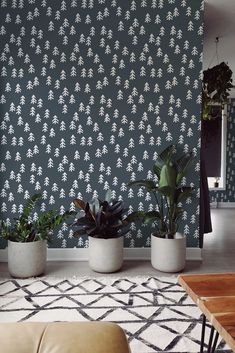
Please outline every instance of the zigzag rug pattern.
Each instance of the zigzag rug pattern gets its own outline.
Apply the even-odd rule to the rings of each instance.
[[[0,322],[34,321],[76,321],[99,320],[116,322],[124,329],[128,337],[132,353],[147,353],[166,352],[183,353],[199,352],[201,325],[201,313],[184,291],[177,283],[176,277],[167,277],[99,278],[74,278],[64,279],[45,277],[47,278],[23,279],[0,279]],[[230,353],[222,340],[218,347],[220,353]]]

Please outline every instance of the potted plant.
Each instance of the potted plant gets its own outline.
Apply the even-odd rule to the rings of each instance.
[[[232,72],[228,65],[224,61],[219,64],[214,66],[203,71],[202,92],[202,120],[208,120],[215,119],[220,112],[220,110],[214,108],[214,106],[219,107],[223,109],[225,103],[227,103],[229,95],[231,90],[234,86],[232,83]]]
[[[220,177],[215,177],[214,180],[215,178],[214,184],[215,189],[216,188],[220,187],[219,186]]]
[[[124,220],[124,216],[126,211],[122,201],[111,200],[111,191],[109,190],[106,194],[104,202],[98,199],[95,199],[91,202],[85,202],[80,199],[75,199],[74,202],[75,206],[79,208],[79,218],[74,222],[73,226],[76,226],[77,228],[73,235],[79,237],[85,234],[89,237],[89,264],[92,270],[97,272],[108,273],[117,271],[122,267],[123,261],[123,235],[129,231],[128,224],[129,222],[127,216]]]
[[[182,179],[186,176],[187,171],[190,166],[193,159],[192,153],[185,153],[178,159],[175,146],[171,145],[162,152],[152,168],[158,180],[158,186],[153,180],[146,180],[134,181],[129,184],[130,186],[135,185],[144,187],[153,194],[156,204],[156,210],[147,212],[141,211],[133,212],[129,217],[130,221],[140,220],[145,224],[152,224],[155,230],[151,235],[151,260],[152,266],[158,270],[166,272],[177,272],[183,269],[185,265],[186,251],[186,237],[178,232],[179,222],[183,212],[182,204],[192,193],[192,188],[188,186],[181,186]]]
[[[36,220],[33,220],[31,216],[33,210],[37,202],[41,198],[41,194],[34,194],[28,201],[19,217],[14,219],[14,223],[11,225],[6,221],[1,221],[1,236],[8,241],[8,266],[10,274],[14,277],[25,278],[40,275],[45,272],[47,255],[47,243],[53,230],[68,218],[71,216],[72,212],[67,211],[61,215],[53,210],[46,211],[41,213]]]

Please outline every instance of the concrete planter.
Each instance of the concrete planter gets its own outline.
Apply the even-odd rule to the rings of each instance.
[[[169,239],[161,238],[151,235],[151,263],[154,268],[160,271],[165,272],[178,272],[184,269],[185,265],[186,255],[186,237],[179,233],[176,233],[176,237],[173,239]]]
[[[89,237],[89,264],[92,270],[96,272],[107,273],[115,272],[119,270],[122,266],[123,262],[123,237],[107,239]]]
[[[40,275],[44,273],[46,269],[47,251],[47,240],[41,240],[33,242],[23,243],[17,242],[13,242],[9,240],[8,243],[8,265],[9,273],[14,277],[21,278],[25,278],[32,277]]]

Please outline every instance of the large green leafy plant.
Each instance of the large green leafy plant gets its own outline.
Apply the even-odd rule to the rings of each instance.
[[[31,215],[34,208],[36,204],[41,198],[41,194],[34,194],[28,201],[24,208],[22,213],[19,218],[15,218],[13,223],[10,227],[7,222],[2,220],[1,223],[1,234],[4,239],[10,240],[16,242],[31,242],[39,240],[49,240],[49,238],[54,229],[71,216],[74,212],[67,211],[61,215],[56,212],[58,211],[52,210],[46,211],[39,214],[37,219],[33,222]]]
[[[165,238],[174,238],[179,226],[179,221],[183,213],[182,203],[192,194],[193,189],[189,186],[182,186],[181,184],[183,177],[185,177],[193,159],[192,152],[183,154],[180,158],[177,158],[176,149],[174,145],[168,147],[160,154],[153,167],[153,171],[157,177],[158,181],[157,185],[153,180],[140,180],[129,183],[129,186],[137,186],[144,187],[153,194],[157,206],[155,210],[147,212],[141,211],[136,211],[129,215],[129,220],[132,221],[140,220],[145,224],[154,224],[156,229],[155,236]]]
[[[104,202],[98,199],[95,199],[91,202],[85,202],[80,199],[76,199],[73,201],[76,207],[79,208],[80,212],[79,218],[74,222],[73,226],[76,226],[77,228],[73,235],[76,237],[83,235],[87,235],[96,238],[102,238],[104,239],[121,237],[129,231],[128,225],[129,223],[128,217],[124,218],[126,210],[122,201],[111,200],[111,193],[109,190],[106,194]]]
[[[225,103],[227,103],[231,88],[235,87],[232,83],[232,72],[228,65],[224,62],[223,62],[213,67],[203,71],[202,94],[202,117],[204,120],[208,120],[212,119],[216,117],[213,107],[214,105],[218,105],[222,108]]]

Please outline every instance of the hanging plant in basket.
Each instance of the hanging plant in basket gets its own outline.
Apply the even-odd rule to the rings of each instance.
[[[222,108],[225,103],[227,103],[231,88],[235,87],[232,83],[232,76],[233,72],[225,62],[221,62],[221,63],[213,67],[203,71],[202,96],[202,119],[207,120],[211,119],[216,118],[216,116],[213,111],[213,106],[219,106]]]

